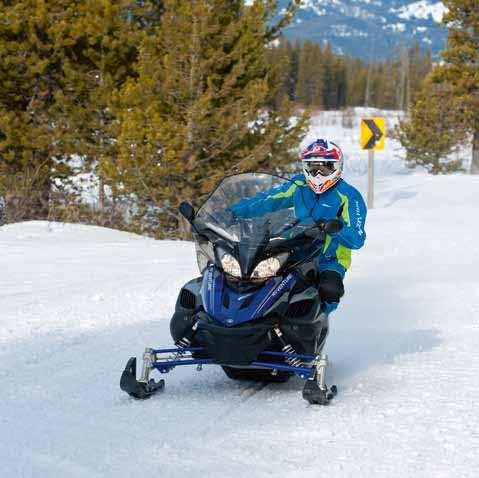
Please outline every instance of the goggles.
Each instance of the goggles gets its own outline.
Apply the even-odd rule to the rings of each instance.
[[[324,177],[328,176],[332,174],[337,170],[337,166],[338,162],[336,161],[308,161],[304,163],[304,167],[309,174],[315,177],[319,175]]]

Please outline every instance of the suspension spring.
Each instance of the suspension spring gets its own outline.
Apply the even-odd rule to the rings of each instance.
[[[297,367],[301,366],[302,364],[301,360],[297,358],[293,357],[288,357],[290,358],[285,358],[286,361],[289,365]],[[281,349],[285,353],[292,354],[296,354],[296,352],[294,348],[289,344],[288,344]]]
[[[182,337],[184,338],[178,340],[175,344],[178,348],[178,351],[174,353],[174,354],[170,356],[170,359],[173,360],[181,359],[186,353],[184,349],[188,348],[191,344],[191,341],[185,337]]]
[[[279,327],[275,327],[274,330],[282,346],[282,352],[289,354],[295,354],[297,353],[291,344],[287,343],[284,339],[283,334]],[[302,366],[302,362],[299,358],[295,357],[286,357],[285,359],[286,363],[291,366],[298,367]]]
[[[191,339],[196,331],[198,326],[198,322],[195,322],[192,327],[189,335],[185,336],[177,341],[175,344],[178,348],[178,351],[173,354],[170,358],[173,360],[180,359],[186,354],[185,350],[181,350],[187,348],[191,346]]]

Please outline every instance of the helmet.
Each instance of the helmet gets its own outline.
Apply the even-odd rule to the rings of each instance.
[[[341,176],[343,168],[344,158],[341,149],[333,142],[322,139],[318,139],[308,146],[301,154],[301,158],[305,177],[308,184],[315,193],[319,194],[323,193],[337,183]]]

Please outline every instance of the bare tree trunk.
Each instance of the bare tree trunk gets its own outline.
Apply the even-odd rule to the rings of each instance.
[[[404,65],[406,77],[405,80],[405,102],[403,110],[407,112],[409,110],[410,98],[410,67],[409,50],[405,47],[404,54],[404,59],[405,65]]]
[[[103,169],[104,161],[104,139],[105,131],[104,116],[103,118],[104,111],[100,109],[100,140],[99,144],[100,152],[98,161],[99,161],[98,167],[99,175],[99,203],[100,219],[100,223],[103,227],[105,224],[105,194],[104,173]],[[102,41],[100,46],[101,50],[101,62],[99,78],[99,83],[101,90],[103,90],[104,84],[105,59],[103,45]]]
[[[105,187],[104,183],[103,174],[101,170],[101,166],[100,165],[99,178],[99,194],[98,198],[99,204],[100,220],[100,224],[103,225],[104,223],[104,216],[105,194]]]
[[[6,220],[6,206],[5,199],[0,194],[0,226],[2,226],[5,224]]]
[[[372,69],[373,61],[375,50],[375,37],[373,34],[372,42],[371,53],[370,53],[368,69],[366,86],[364,103],[365,107],[369,107],[370,106],[371,96],[371,83]]]
[[[471,169],[470,170],[471,174],[479,174],[479,129],[476,129],[473,134],[472,155]]]
[[[370,95],[371,97],[370,90],[371,77],[372,69],[372,60],[371,58],[368,66],[368,70],[366,86],[365,95],[365,99],[364,101],[365,107],[369,107],[370,101]]]
[[[402,111],[406,111],[408,107],[409,101],[409,53],[407,48],[403,47],[401,56],[400,79],[398,87],[398,109]]]
[[[115,182],[113,182],[111,186],[111,199],[109,209],[109,227],[115,228],[119,226],[117,214],[117,205],[118,199],[117,190]]]
[[[195,137],[194,133],[195,127],[195,119],[193,116],[192,105],[196,99],[197,87],[197,72],[199,40],[198,27],[198,20],[195,15],[192,22],[192,43],[190,57],[189,87],[189,102],[187,126],[187,139],[190,151],[193,151],[194,147],[194,141]]]

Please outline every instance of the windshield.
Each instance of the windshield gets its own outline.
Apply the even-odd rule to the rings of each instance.
[[[275,263],[285,267],[296,264],[314,256],[322,247],[323,237],[305,205],[307,201],[301,196],[306,190],[302,181],[293,181],[280,177],[262,173],[245,173],[225,178],[210,196],[197,213],[194,222],[199,267],[202,272],[208,262],[212,261],[229,270],[229,274],[240,276],[238,270],[234,271],[231,267],[237,261],[243,278],[249,278],[259,263],[273,256],[277,259]]]
[[[296,216],[294,206],[294,196],[298,183],[280,177],[262,173],[245,173],[225,178],[200,209],[196,216],[200,229],[207,228],[230,242],[238,243],[247,242],[251,245],[257,245],[280,240],[291,240],[316,225],[310,216],[300,219]]]

